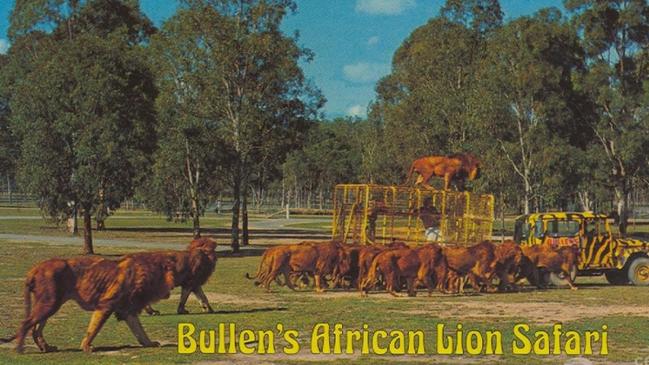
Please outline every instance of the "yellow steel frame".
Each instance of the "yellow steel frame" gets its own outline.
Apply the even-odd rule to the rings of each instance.
[[[334,214],[332,226],[332,238],[346,243],[369,244],[373,237],[376,243],[388,243],[393,239],[419,244],[425,241],[423,225],[418,213],[425,199],[430,198],[433,206],[440,212],[439,227],[442,243],[457,244],[470,244],[485,239],[491,239],[494,214],[494,196],[489,194],[478,194],[467,192],[443,191],[401,186],[388,186],[365,184],[338,184],[334,190]],[[372,231],[372,237],[368,236],[368,231]],[[377,240],[377,233],[381,234]]]

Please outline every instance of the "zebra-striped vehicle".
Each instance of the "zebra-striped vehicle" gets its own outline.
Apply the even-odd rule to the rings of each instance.
[[[547,212],[524,215],[517,218],[515,223],[514,240],[518,243],[524,245],[532,245],[545,244],[556,246],[575,245],[579,247],[580,253],[578,267],[572,276],[594,276],[604,274],[610,284],[620,284],[649,285],[649,242],[633,239],[616,238],[612,235],[607,216],[602,214],[596,214],[589,212]],[[544,279],[555,284],[563,283],[563,278],[548,274]]]

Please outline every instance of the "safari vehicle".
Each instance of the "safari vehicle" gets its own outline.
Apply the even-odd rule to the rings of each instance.
[[[535,245],[544,244],[556,246],[577,245],[580,252],[577,270],[572,276],[588,276],[605,275],[608,282],[612,284],[620,284],[649,285],[649,242],[632,239],[614,238],[606,215],[589,212],[568,213],[564,212],[548,212],[524,215],[517,218],[515,222],[514,240],[521,245]],[[544,279],[554,284],[561,284],[563,278],[553,275]]]

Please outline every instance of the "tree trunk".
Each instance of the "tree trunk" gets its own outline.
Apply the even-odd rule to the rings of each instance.
[[[322,210],[323,208],[323,190],[321,187],[319,190],[319,209]]]
[[[77,206],[73,207],[73,211],[72,216],[67,219],[67,229],[68,233],[75,235],[79,234],[78,233],[78,225],[77,223],[78,211],[76,207]]]
[[[281,200],[281,206],[282,208],[285,207],[285,200],[286,196],[285,185],[285,180],[283,176],[282,179],[282,183]]]
[[[7,174],[7,188],[9,200],[9,202],[10,206],[13,202],[12,195],[11,184],[11,180],[9,174]]]
[[[248,205],[248,200],[247,196],[248,188],[248,179],[244,177],[243,185],[241,189],[242,193],[242,245],[246,247],[249,243],[248,217],[248,210],[247,212]]]
[[[85,255],[89,255],[94,254],[92,239],[92,222],[91,217],[90,210],[85,207],[83,211],[84,227],[84,243],[83,252]]]
[[[524,201],[524,214],[530,214],[530,202],[531,188],[529,182],[525,181]]]
[[[307,189],[307,208],[310,209],[311,209],[312,194],[312,190],[310,186]]]
[[[74,210],[73,219],[73,225],[72,232],[70,232],[74,235],[78,235],[79,231],[78,222],[78,210],[75,206]]]
[[[500,208],[501,228],[501,243],[504,243],[504,239],[505,235],[504,236],[505,230],[505,206],[504,195],[502,191],[500,193]]]
[[[199,204],[196,198],[192,198],[192,207],[193,229],[193,236],[196,240],[196,238],[200,238],[201,234],[200,223],[200,219]]]
[[[583,211],[592,211],[593,202],[588,191],[581,191],[577,193],[579,200],[581,206]]]
[[[96,210],[95,220],[96,222],[96,229],[97,231],[101,231],[105,230],[105,221],[107,217],[107,211],[103,203],[101,203]]]
[[[628,219],[628,188],[626,183],[622,183],[621,186],[615,187],[616,201],[617,210],[618,218],[618,227],[620,235],[624,237],[627,233]]]
[[[241,182],[237,176],[234,183],[233,188],[233,200],[234,198],[232,209],[231,235],[231,245],[232,249],[235,253],[239,251],[239,224],[240,202],[240,194]]]

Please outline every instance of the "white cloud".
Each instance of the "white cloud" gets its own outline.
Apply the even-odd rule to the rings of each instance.
[[[361,83],[367,83],[376,81],[383,76],[389,73],[390,70],[390,66],[386,64],[360,62],[355,64],[345,65],[343,68],[344,75],[349,81]]]
[[[377,36],[371,36],[367,41],[367,45],[375,45],[379,42],[380,38]]]
[[[366,108],[364,108],[360,105],[354,105],[347,109],[347,114],[348,116],[357,117],[362,117],[366,116]]]
[[[9,48],[9,42],[5,39],[0,38],[0,54],[6,54]]]
[[[415,6],[415,0],[357,0],[356,5],[356,11],[376,15],[396,15],[400,14],[404,11]]]

